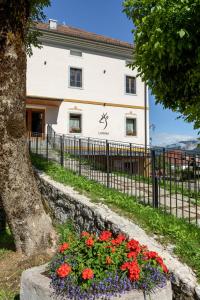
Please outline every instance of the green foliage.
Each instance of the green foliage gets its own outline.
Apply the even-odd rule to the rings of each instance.
[[[200,38],[200,0],[125,0],[124,3],[124,11],[129,18],[133,20],[134,26],[133,32],[135,40],[134,59],[132,66],[138,68],[139,74],[142,78],[149,86],[156,98],[157,103],[163,104],[165,108],[169,108],[182,114],[187,121],[194,122],[196,128],[200,128],[200,46],[199,42]]]
[[[11,250],[15,250],[14,241],[14,240],[9,228],[7,227],[5,232],[2,232],[0,235],[0,256],[4,254],[5,253],[9,252]]]
[[[43,22],[46,18],[46,17],[43,11],[44,7],[50,6],[50,0],[31,0],[30,3],[30,16],[28,20],[27,29],[27,34],[25,40],[27,54],[30,56],[34,53],[32,53],[32,49],[33,45],[35,47],[41,48],[41,46],[38,40],[38,39],[41,35],[38,31],[34,30],[31,30],[31,26],[32,27],[38,22]]]
[[[13,292],[0,289],[0,300],[19,300],[19,295],[15,295],[17,294]]]
[[[137,281],[137,289],[144,289],[148,292],[152,290],[161,283],[165,283],[167,278],[169,278],[168,270],[164,263],[162,258],[155,252],[149,251],[146,246],[140,245],[138,241],[134,240],[128,240],[126,236],[122,234],[115,236],[109,231],[104,231],[97,235],[96,232],[92,233],[84,232],[79,236],[69,232],[67,227],[68,232],[65,240],[59,247],[58,251],[50,263],[49,272],[52,279],[52,283],[57,294],[62,293],[71,295],[71,288],[74,287],[78,290],[74,294],[74,299],[82,299],[80,290],[86,293],[87,298],[91,298],[90,295],[94,295],[102,296],[108,293],[112,293],[118,289],[117,292],[122,293],[126,291],[124,279],[133,283],[135,289],[134,282]],[[60,277],[64,280],[65,284],[60,287]],[[121,279],[124,285],[119,287]],[[151,275],[157,274],[156,278]],[[102,286],[106,287],[102,290]]]
[[[199,279],[200,277],[200,228],[199,228],[192,224],[188,224],[185,220],[179,219],[172,215],[164,214],[162,211],[156,210],[149,206],[145,206],[137,202],[135,198],[119,192],[113,189],[109,189],[102,185],[93,181],[87,179],[61,167],[57,164],[52,162],[48,162],[44,159],[34,155],[32,158],[32,162],[35,167],[45,172],[54,180],[73,187],[80,192],[85,194],[96,202],[100,201],[107,205],[121,214],[128,217],[141,226],[148,232],[152,234],[157,234],[164,237],[161,241],[164,243],[171,242],[175,247],[175,252],[183,262],[187,263],[196,273]]]
[[[69,221],[63,224],[58,224],[56,227],[57,233],[58,231],[59,239],[59,243],[61,243],[61,244],[67,241],[67,240],[76,238],[76,234],[74,226],[72,221]]]

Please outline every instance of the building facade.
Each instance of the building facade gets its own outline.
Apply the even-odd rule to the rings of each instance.
[[[34,132],[45,133],[47,124],[51,124],[53,128],[57,133],[102,139],[114,140],[144,145],[146,136],[147,144],[149,140],[149,135],[148,98],[145,103],[145,91],[144,84],[137,75],[136,70],[130,69],[127,65],[132,58],[133,46],[127,43],[66,26],[61,25],[57,25],[56,21],[51,20],[48,24],[38,24],[37,26],[42,35],[40,38],[42,45],[41,49],[33,48],[33,55],[27,60],[27,87],[26,114],[27,130],[33,134]]]

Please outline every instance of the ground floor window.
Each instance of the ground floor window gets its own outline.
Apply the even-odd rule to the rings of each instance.
[[[81,133],[82,131],[82,118],[81,114],[71,114],[70,112],[69,119],[69,132],[72,133]]]
[[[129,136],[135,136],[137,135],[136,124],[136,119],[134,118],[126,118],[126,135]]]

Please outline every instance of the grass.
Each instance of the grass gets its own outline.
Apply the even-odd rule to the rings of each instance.
[[[137,202],[136,198],[124,194],[113,189],[109,189],[102,185],[86,178],[82,176],[78,176],[74,172],[65,169],[56,163],[50,162],[40,157],[33,155],[32,158],[32,162],[35,167],[43,171],[55,181],[71,186],[83,194],[87,195],[93,202],[101,202],[107,205],[120,214],[130,218],[134,222],[141,226],[147,233],[156,234],[161,237],[160,240],[163,244],[171,243],[175,246],[174,251],[181,261],[189,265],[195,272],[199,281],[200,281],[200,228],[199,228],[192,224],[187,223],[185,220],[179,219],[173,216],[154,209],[151,207],[143,205]]]
[[[26,257],[16,252],[12,235],[7,227],[6,232],[0,233],[0,300],[19,300],[20,281],[21,273],[26,269],[38,265],[40,265],[48,261],[49,261],[50,257],[46,254],[40,254],[30,257]]]
[[[40,255],[26,258],[20,255],[15,252],[14,242],[11,234],[8,227],[5,232],[1,233],[0,238],[0,300],[19,300],[19,285],[20,281],[21,273],[26,269],[33,266],[40,265],[48,261],[49,263],[50,257],[45,255]],[[64,224],[55,226],[59,236],[59,242],[61,243],[65,241],[67,237],[73,239],[76,235],[74,227],[72,222],[68,222]]]

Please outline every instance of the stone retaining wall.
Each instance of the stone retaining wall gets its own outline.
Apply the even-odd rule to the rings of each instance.
[[[151,251],[156,251],[165,261],[169,269],[174,275],[174,283],[173,285],[174,299],[179,300],[185,300],[200,299],[200,287],[197,283],[195,275],[191,269],[186,265],[181,263],[174,255],[172,256],[171,252],[172,247],[165,248],[161,245],[153,238],[147,235],[144,230],[137,225],[125,218],[120,216],[111,210],[106,206],[102,204],[95,204],[91,202],[89,198],[79,193],[72,188],[51,180],[46,174],[36,171],[36,176],[39,188],[43,196],[46,208],[47,208],[54,219],[62,223],[70,219],[73,220],[77,231],[80,232],[84,230],[97,233],[103,230],[110,230],[115,234],[122,232],[132,238],[134,238],[142,244],[147,245]]]

